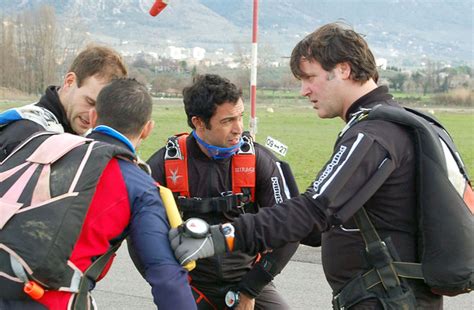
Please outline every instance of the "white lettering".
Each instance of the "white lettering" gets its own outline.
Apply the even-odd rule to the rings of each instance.
[[[326,168],[317,180],[313,183],[313,190],[318,193],[319,187],[324,180],[328,177],[333,170],[334,168],[339,162],[341,158],[345,151],[346,151],[347,147],[343,145],[341,145],[339,150],[333,157],[331,161],[326,167]]]
[[[234,170],[234,172],[239,173],[254,173],[255,171],[255,167],[236,167]]]
[[[278,203],[282,203],[283,201],[283,199],[281,193],[280,185],[277,177],[272,177],[271,180],[274,194],[275,202]]]

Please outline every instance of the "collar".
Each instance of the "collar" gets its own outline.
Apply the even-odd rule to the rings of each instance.
[[[199,137],[193,129],[192,134],[193,136],[200,145],[204,146],[211,157],[216,160],[217,159],[226,159],[232,157],[240,148],[243,142],[242,138],[240,138],[240,140],[238,144],[234,146],[226,148],[217,146],[211,145],[207,143],[200,138]]]
[[[352,118],[352,114],[356,113],[362,109],[372,108],[376,105],[382,103],[380,102],[385,102],[391,105],[395,104],[394,103],[392,95],[388,93],[388,87],[384,86],[380,86],[368,93],[358,99],[351,105],[346,113],[346,117],[345,118],[347,122]]]
[[[134,155],[136,155],[134,146],[133,145],[129,139],[118,131],[114,129],[111,127],[104,125],[100,125],[91,130],[90,135],[94,136],[94,133],[100,133],[113,138],[119,141],[123,144],[130,150],[131,150]]]
[[[66,113],[59,98],[58,92],[59,88],[58,86],[50,86],[47,87],[44,95],[40,99],[36,105],[43,107],[52,112],[63,127],[65,132],[69,133],[76,134],[73,130],[67,118]]]

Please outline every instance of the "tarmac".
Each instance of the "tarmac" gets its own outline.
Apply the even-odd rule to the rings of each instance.
[[[315,309],[320,310],[331,309],[331,291],[325,279],[320,257],[320,249],[304,246],[300,246],[296,253],[281,274],[276,277],[274,281],[278,289],[288,302],[292,309],[299,310]],[[145,310],[156,309],[152,297],[150,287],[136,270],[128,255],[125,242],[117,253],[114,263],[106,277],[98,283],[93,295],[100,310],[132,310],[136,309]],[[444,310],[474,309],[474,293],[444,298]]]

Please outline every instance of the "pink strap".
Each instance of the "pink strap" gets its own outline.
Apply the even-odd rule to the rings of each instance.
[[[44,141],[36,150],[33,154],[31,154],[27,160],[28,161],[41,164],[51,164],[53,163],[71,150],[91,140],[83,137],[70,134],[59,134],[57,135],[53,135]]]
[[[21,208],[23,204],[17,202],[26,185],[30,179],[38,165],[33,163],[20,177],[6,193],[0,199],[0,229],[4,228],[3,227],[17,211]]]
[[[40,203],[51,199],[50,188],[50,165],[44,165],[32,195],[31,205],[39,204]]]
[[[9,170],[5,171],[1,173],[0,174],[0,182],[2,182],[7,179],[18,171],[22,169],[24,167],[30,163],[26,162]]]
[[[22,204],[14,202],[15,203],[11,203],[0,200],[0,229],[3,229],[4,225],[9,221],[12,216],[16,214],[19,209],[21,208]]]

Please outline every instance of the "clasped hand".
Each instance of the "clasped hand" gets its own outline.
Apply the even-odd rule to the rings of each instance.
[[[210,257],[216,254],[221,254],[226,252],[225,238],[220,228],[220,225],[216,225],[210,226],[207,233],[202,233],[199,235],[189,233],[186,228],[186,223],[192,219],[190,219],[177,228],[172,228],[169,232],[169,239],[176,258],[182,266],[191,261],[197,260],[197,259]]]

